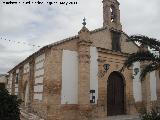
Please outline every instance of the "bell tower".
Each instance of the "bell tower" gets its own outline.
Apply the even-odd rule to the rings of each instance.
[[[120,22],[120,11],[119,7],[120,3],[116,0],[103,0],[103,27],[109,26],[107,27],[112,28],[118,30],[122,30],[122,26]]]

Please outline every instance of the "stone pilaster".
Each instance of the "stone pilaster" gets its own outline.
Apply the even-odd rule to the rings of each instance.
[[[160,101],[160,71],[158,69],[156,72],[157,84],[157,100]]]
[[[28,109],[29,113],[31,110],[33,98],[34,90],[34,65],[35,63],[34,58],[30,60],[32,61],[29,62],[29,78],[28,82],[29,88],[29,95],[28,98],[29,96],[28,101]]]
[[[14,95],[15,95],[15,83],[16,75],[16,71],[13,71],[12,74],[12,87],[11,94]]]
[[[126,102],[125,106],[126,110],[125,109],[126,113],[127,114],[132,114],[136,113],[135,100],[134,101],[133,88],[133,81],[132,77],[133,73],[132,74],[133,69],[126,69],[123,74],[124,74],[125,78],[125,97],[126,95],[125,104]]]
[[[79,33],[78,51],[79,59],[79,73],[78,90],[78,98],[79,110],[79,114],[80,118],[78,119],[82,119],[82,117],[86,119],[90,118],[90,46],[92,43],[90,40],[90,33],[88,29],[84,26],[83,27]]]
[[[19,94],[19,98],[22,99],[23,97],[23,83],[22,85],[23,79],[23,67],[22,65],[19,69],[19,79],[18,86]]]
[[[62,50],[57,48],[52,48],[54,49],[51,49],[49,54],[48,55],[47,61],[48,61],[45,66],[46,68],[45,74],[47,75],[45,77],[46,81],[46,85],[47,91],[46,95],[47,101],[47,120],[60,120],[62,116],[62,114],[60,114],[61,98],[61,91],[62,75]]]
[[[149,111],[150,109],[151,96],[150,89],[150,77],[148,73],[142,81],[142,100],[145,107],[146,105],[146,110]],[[147,64],[148,63],[145,63],[141,64],[141,69],[143,69]]]
[[[79,104],[89,104],[89,99],[90,83],[90,64],[89,66],[90,62],[89,47],[85,45],[87,43],[81,42],[79,46]]]

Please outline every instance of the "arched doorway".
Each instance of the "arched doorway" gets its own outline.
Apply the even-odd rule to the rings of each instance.
[[[125,90],[124,85],[125,87],[123,76],[118,72],[112,72],[109,77],[108,79],[107,90],[107,115],[110,116],[117,115],[121,115],[125,113],[124,100],[125,96],[124,92]]]

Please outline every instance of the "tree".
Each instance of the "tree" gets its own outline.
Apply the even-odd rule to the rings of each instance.
[[[153,109],[149,112],[144,111],[146,112],[144,113],[140,116],[141,118],[141,120],[160,120],[160,113],[158,109],[156,108],[157,109]]]
[[[133,65],[134,62],[145,62],[147,61],[148,63],[142,70],[140,77],[142,80],[146,75],[146,74],[155,70],[156,70],[160,69],[160,55],[156,55],[148,50],[141,50],[137,52],[129,55],[129,56],[126,60],[122,69],[123,71],[126,68],[128,68]],[[138,35],[131,35],[133,36],[129,36],[128,39],[129,42],[139,42],[137,43],[144,47],[152,49],[156,51],[159,51],[160,54],[160,43],[157,39],[146,37],[148,36]]]
[[[18,97],[14,95],[10,95],[6,89],[0,89],[0,119],[3,120],[20,120],[20,111],[19,106],[20,108],[21,101],[22,100],[18,99]]]

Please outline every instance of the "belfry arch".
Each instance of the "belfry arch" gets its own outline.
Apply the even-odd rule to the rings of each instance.
[[[111,15],[111,22],[116,22],[118,20],[116,19],[117,17],[116,9],[114,5],[111,5],[110,9]]]

